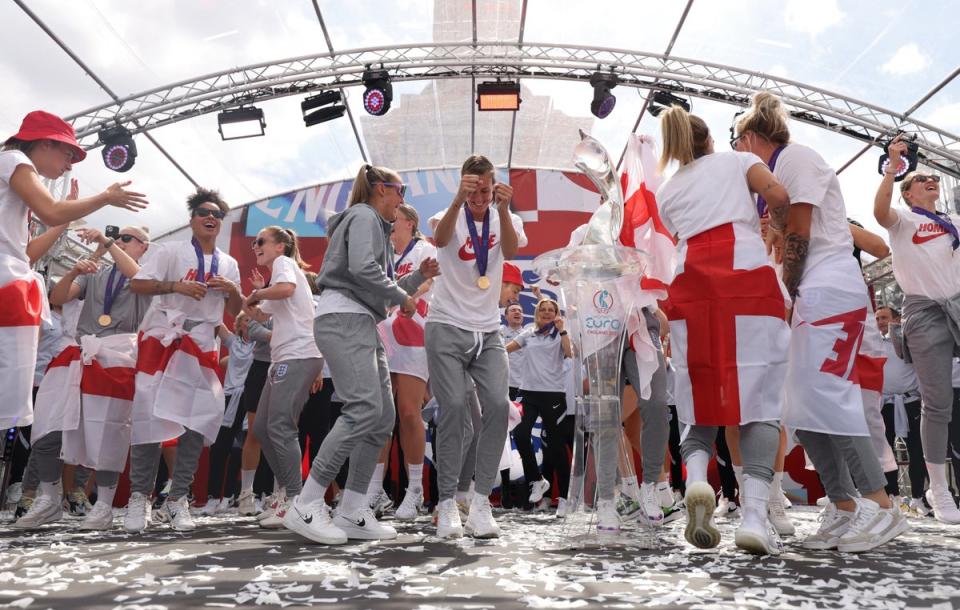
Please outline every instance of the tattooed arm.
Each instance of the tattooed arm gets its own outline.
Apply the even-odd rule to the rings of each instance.
[[[813,209],[813,205],[805,203],[795,203],[789,206],[789,211],[787,215],[784,242],[782,279],[791,298],[795,299],[798,293],[798,289],[804,270],[809,248],[811,220]]]

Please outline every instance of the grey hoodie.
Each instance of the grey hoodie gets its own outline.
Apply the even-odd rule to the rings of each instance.
[[[342,292],[369,310],[377,322],[385,320],[389,307],[402,304],[408,295],[412,295],[426,279],[417,269],[398,282],[389,278],[385,270],[394,266],[394,251],[389,238],[393,226],[381,217],[372,207],[365,203],[358,203],[331,218],[328,224],[328,245],[317,281],[320,290],[333,289]]]

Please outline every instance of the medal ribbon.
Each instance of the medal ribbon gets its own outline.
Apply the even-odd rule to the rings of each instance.
[[[948,232],[953,238],[952,246],[953,250],[957,250],[960,245],[960,233],[957,228],[946,215],[941,215],[916,206],[910,210],[917,214],[924,216],[938,224]]]
[[[197,281],[206,284],[205,263],[205,258],[198,240],[194,237],[190,240],[194,248],[198,259],[197,268]],[[216,276],[218,272],[219,256],[216,248],[215,248],[212,255],[210,274],[212,276]]]
[[[480,277],[486,276],[487,267],[488,265],[490,221],[490,210],[488,208],[484,215],[482,229],[482,235],[478,238],[474,220],[468,209],[465,206],[464,211],[466,222],[476,259],[476,264]]]
[[[761,218],[768,216],[768,207],[766,201],[762,196],[758,195],[757,200],[757,206],[758,216]],[[785,149],[786,145],[782,145],[775,150],[767,164],[772,173],[775,169],[777,160],[781,152]]]
[[[560,333],[553,321],[542,326],[534,332],[538,335],[545,335],[549,333],[551,334],[551,338],[554,338]]]
[[[121,275],[114,290],[114,282],[117,272],[117,266],[114,265],[108,276],[106,285],[104,299],[103,314],[109,316],[114,302],[124,286],[126,278]]]

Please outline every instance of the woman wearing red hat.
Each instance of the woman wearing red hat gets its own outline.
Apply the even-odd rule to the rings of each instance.
[[[29,213],[35,214],[47,226],[60,225],[87,215],[107,205],[113,205],[134,211],[146,207],[144,195],[123,190],[128,183],[114,184],[105,191],[92,197],[68,201],[56,201],[42,183],[41,178],[55,180],[71,169],[74,162],[82,161],[87,155],[77,142],[72,126],[48,112],[34,111],[25,116],[19,132],[6,140],[0,153],[0,354],[0,384],[11,398],[0,403],[0,427],[26,426],[32,423],[32,378],[38,338],[37,330],[45,302],[42,285],[32,273],[27,252]]]

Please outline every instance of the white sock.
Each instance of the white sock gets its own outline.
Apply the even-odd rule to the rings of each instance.
[[[297,498],[297,502],[299,506],[305,506],[318,500],[323,501],[326,494],[326,488],[316,481],[312,476],[308,476],[303,485],[301,492]]]
[[[741,465],[732,465],[737,483],[742,496],[744,487],[743,466]],[[743,501],[741,497],[741,505]]]
[[[274,493],[278,493],[281,489],[284,489],[281,485],[278,479],[274,478],[274,484],[273,489]]]
[[[374,471],[369,483],[367,491],[367,497],[371,499],[377,495],[382,488],[383,484],[385,465],[382,463],[378,463],[375,467]]]
[[[341,514],[348,514],[363,507],[366,500],[364,494],[348,489],[344,489],[337,512]]]
[[[112,507],[112,505],[117,487],[115,486],[109,487],[97,485],[97,505],[102,503]]]
[[[256,468],[252,470],[241,470],[241,493],[246,492],[252,492],[256,472]]]
[[[621,481],[621,492],[634,500],[639,500],[639,491],[638,480],[636,476],[629,476],[627,477],[623,477]]]
[[[751,514],[759,518],[765,517],[767,513],[767,503],[769,495],[772,493],[772,485],[766,481],[752,476],[744,476],[744,483],[743,492],[741,495],[741,503],[745,514]]]
[[[45,482],[41,481],[39,484],[39,495],[44,495],[52,498],[55,502],[59,502],[63,498],[62,483],[59,479],[53,482]]]
[[[936,492],[944,492],[949,490],[949,488],[946,476],[946,463],[936,464],[927,462],[926,465],[930,481],[930,489]]]
[[[458,489],[455,494],[455,499],[457,502],[468,503],[470,502],[472,494],[471,490],[462,491]]]
[[[775,472],[772,480],[769,486],[769,498],[775,498],[782,494],[782,484],[783,472]]]
[[[687,470],[687,485],[697,482],[707,482],[707,471],[710,458],[710,454],[705,451],[694,451],[685,459],[685,463]]]
[[[412,490],[417,489],[422,489],[423,483],[423,464],[407,464],[408,478],[408,489]]]

